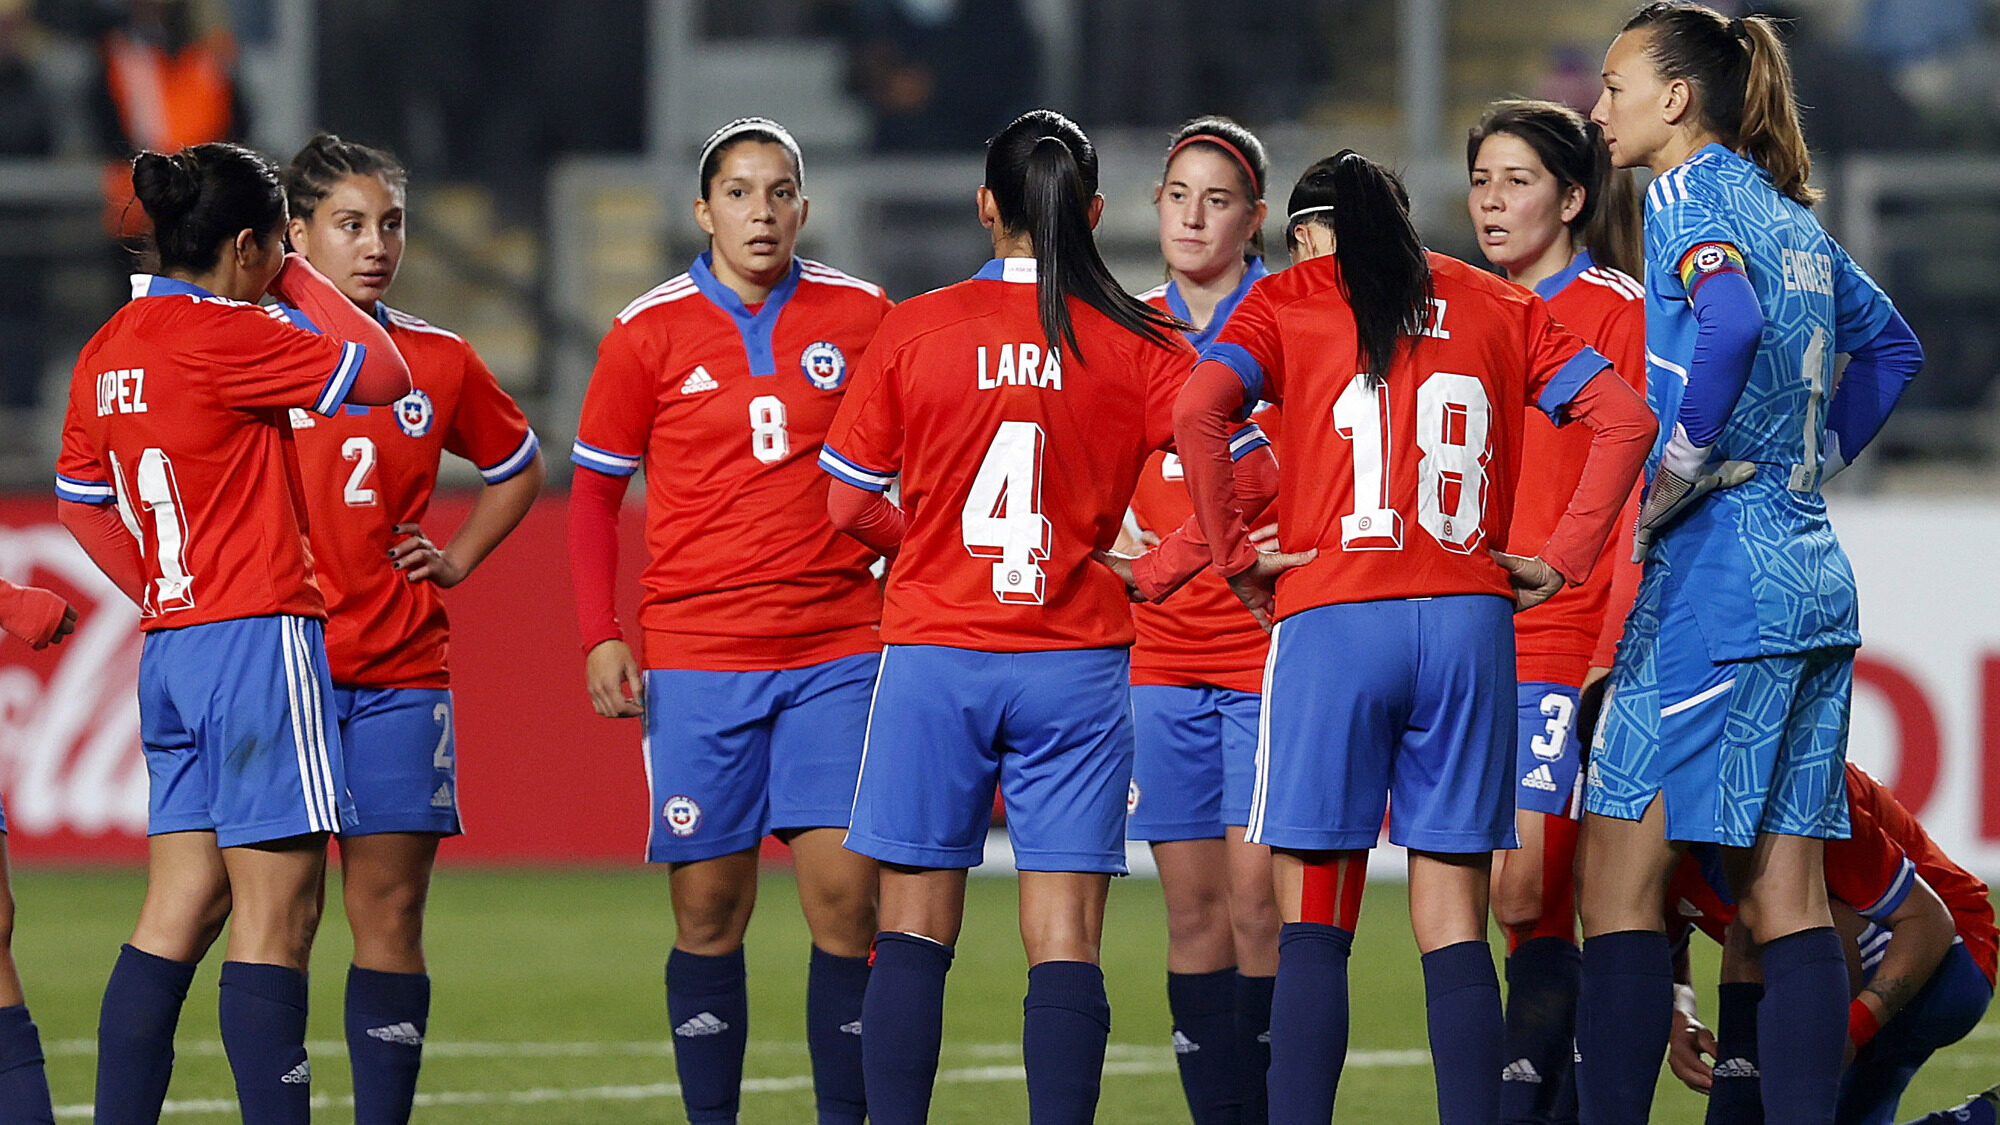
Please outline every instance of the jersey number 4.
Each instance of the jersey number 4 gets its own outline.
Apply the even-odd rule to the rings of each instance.
[[[1022,421],[1006,421],[1001,424],[982,461],[961,514],[962,542],[972,557],[999,559],[992,565],[992,589],[999,602],[1015,604],[1043,604],[1045,575],[1038,563],[1048,557],[1051,525],[1040,513],[1044,433],[1036,423]]]
[[[186,568],[186,530],[177,482],[171,462],[161,448],[147,448],[141,452],[132,488],[128,488],[127,475],[115,452],[110,455],[117,507],[127,527],[139,542],[142,553],[147,549],[149,529],[159,576],[144,592],[143,616],[194,608],[193,577]],[[135,506],[132,498],[134,491],[139,499]]]
[[[1472,376],[1439,372],[1427,376],[1416,389],[1416,443],[1422,455],[1418,467],[1417,516],[1419,525],[1447,551],[1469,555],[1483,541],[1491,408],[1484,385]],[[1332,411],[1336,432],[1352,443],[1355,509],[1341,519],[1341,541],[1344,550],[1403,550],[1403,516],[1391,504],[1389,493],[1392,448],[1390,387],[1356,375],[1336,401]]]

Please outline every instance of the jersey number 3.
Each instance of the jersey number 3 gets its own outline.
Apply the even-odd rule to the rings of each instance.
[[[1416,442],[1421,455],[1418,467],[1417,516],[1419,525],[1447,551],[1468,555],[1483,542],[1491,409],[1484,385],[1472,376],[1440,372],[1429,375],[1416,389]],[[1390,504],[1391,452],[1395,444],[1390,429],[1390,387],[1357,375],[1336,401],[1332,411],[1336,432],[1352,443],[1355,507],[1341,519],[1341,541],[1344,550],[1402,550],[1404,517]]]
[[[972,557],[999,559],[992,565],[992,589],[999,602],[1014,604],[1043,604],[1045,574],[1037,563],[1049,557],[1050,523],[1040,512],[1044,433],[1036,423],[1022,421],[1006,421],[1001,424],[982,461],[961,514],[962,542]]]

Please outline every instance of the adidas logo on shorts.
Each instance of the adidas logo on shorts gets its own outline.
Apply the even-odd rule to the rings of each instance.
[[[422,1047],[424,1040],[423,1035],[412,1023],[402,1022],[394,1025],[367,1029],[366,1035],[391,1044],[415,1047]]]
[[[1189,1039],[1180,1030],[1175,1030],[1172,1034],[1172,1045],[1174,1052],[1178,1055],[1190,1054],[1201,1050],[1200,1046]]]
[[[680,387],[680,394],[689,395],[719,389],[719,383],[706,371],[705,366],[698,365]]]
[[[1503,1069],[1502,1078],[1503,1082],[1515,1082],[1531,1084],[1539,1084],[1544,1080],[1528,1058],[1517,1058]]]
[[[1761,1074],[1756,1065],[1741,1057],[1733,1057],[1715,1064],[1712,1073],[1715,1078],[1760,1078]]]
[[[861,1036],[863,1032],[862,1023],[859,1019],[840,1025],[839,1029],[839,1033],[857,1036]]]
[[[281,1077],[280,1081],[285,1084],[308,1085],[311,1080],[309,1061],[302,1061]]]
[[[454,807],[454,800],[449,781],[440,784],[438,788],[431,797],[430,803],[433,808],[450,809]]]
[[[729,1025],[710,1012],[703,1012],[682,1023],[673,1030],[677,1037],[692,1038],[708,1036],[718,1034],[729,1029]]]
[[[1521,785],[1528,788],[1552,792],[1558,788],[1547,764],[1537,766],[1521,779]]]

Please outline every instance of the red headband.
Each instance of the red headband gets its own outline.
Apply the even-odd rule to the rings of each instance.
[[[1241,150],[1228,140],[1213,133],[1196,133],[1177,143],[1168,153],[1167,163],[1170,167],[1173,160],[1183,149],[1198,143],[1212,144],[1222,149],[1236,161],[1244,171],[1256,198],[1262,199],[1263,191],[1257,172]]]

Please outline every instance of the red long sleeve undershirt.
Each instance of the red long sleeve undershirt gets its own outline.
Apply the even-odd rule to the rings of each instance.
[[[1615,375],[1606,379],[1602,372],[1586,382],[1570,401],[1565,413],[1588,427],[1593,435],[1583,472],[1564,514],[1549,538],[1540,556],[1573,586],[1586,580],[1644,461],[1656,431],[1655,419],[1642,401]],[[1244,404],[1245,387],[1232,369],[1214,360],[1199,363],[1175,404],[1176,438],[1196,516],[1212,547],[1212,560],[1225,577],[1249,569],[1257,560],[1235,492],[1228,451],[1228,423]]]
[[[886,492],[863,489],[831,477],[827,506],[830,520],[837,529],[887,559],[895,559],[907,528],[906,517],[902,510],[888,499]]]
[[[271,288],[273,295],[301,311],[330,338],[362,345],[367,351],[345,401],[360,405],[383,405],[393,403],[410,393],[412,385],[408,366],[382,325],[340,292],[337,287],[299,254],[290,252]]]
[[[46,647],[53,638],[68,607],[63,598],[47,590],[35,587],[24,587],[0,578],[0,629],[23,639],[34,649]]]
[[[135,604],[143,604],[145,574],[140,547],[113,505],[58,501],[58,518],[99,569]]]
[[[1133,575],[1142,595],[1150,602],[1161,602],[1213,562],[1213,550],[1202,532],[1198,516],[1192,514],[1183,524],[1132,563]],[[1239,511],[1252,513],[1251,523],[1262,522],[1276,501],[1279,481],[1279,465],[1269,447],[1263,447],[1235,461],[1232,467],[1233,490]]]
[[[567,541],[577,619],[585,654],[605,641],[622,639],[622,629],[615,613],[614,592],[618,560],[617,522],[629,477],[615,476],[579,466],[572,476]]]

